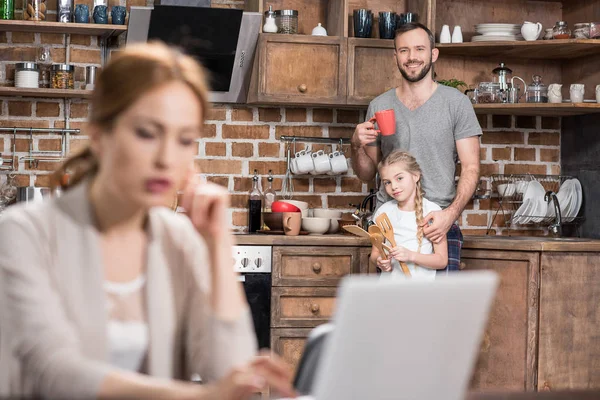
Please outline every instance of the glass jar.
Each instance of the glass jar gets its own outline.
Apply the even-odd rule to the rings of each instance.
[[[574,25],[573,35],[575,39],[588,39],[589,37],[590,24],[588,23],[579,23]]]
[[[15,87],[22,88],[39,88],[39,68],[37,64],[32,62],[24,62],[22,63],[17,63],[15,66]]]
[[[298,34],[298,10],[276,10],[275,13],[276,20],[276,24],[278,28],[278,33],[289,34]]]
[[[42,21],[46,20],[46,13],[47,11],[46,0],[23,0],[23,19],[31,21]]]
[[[0,20],[13,20],[14,18],[14,0],[0,0]]]
[[[592,39],[600,39],[600,22],[591,22],[589,25],[589,38]]]
[[[571,36],[571,31],[568,27],[568,26],[567,22],[563,21],[558,21],[554,27],[553,30],[553,38],[556,39],[569,39]]]
[[[74,66],[67,64],[53,64],[51,70],[51,87],[54,89],[74,89]]]
[[[526,96],[526,103],[548,103],[548,87],[542,83],[541,75],[533,75],[533,82],[527,87]]]
[[[501,88],[501,84],[497,82],[480,82],[477,89],[476,94],[477,104],[495,103],[502,103]]]

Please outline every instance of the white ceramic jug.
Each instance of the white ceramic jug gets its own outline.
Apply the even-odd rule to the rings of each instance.
[[[583,101],[585,88],[584,84],[572,84],[570,87],[570,98],[572,103],[582,103]]]
[[[440,35],[440,38],[439,43],[443,44],[446,43],[451,43],[451,37],[450,30],[448,25],[443,25]]]
[[[562,91],[561,93],[562,84],[558,84],[554,83],[549,85],[548,92],[548,97],[549,103],[561,103],[562,101]]]
[[[542,27],[541,23],[534,23],[525,21],[521,28],[521,33],[526,41],[533,41],[537,40],[541,32],[543,27]]]
[[[452,36],[451,39],[452,43],[462,43],[463,41],[463,37],[462,33],[461,26],[456,25],[453,30]]]

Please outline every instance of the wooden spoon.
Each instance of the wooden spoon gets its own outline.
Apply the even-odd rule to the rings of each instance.
[[[379,234],[382,238],[383,237],[385,236],[379,226],[375,225],[373,225],[369,227],[369,233],[375,234]],[[410,271],[406,263],[401,261],[400,260],[400,265],[403,272],[406,276],[410,277],[411,275]],[[396,244],[395,239],[392,243],[390,240],[390,242],[395,248]],[[392,240],[393,238],[393,230],[392,232]],[[385,213],[383,215],[387,216]],[[376,219],[379,220],[379,217]]]

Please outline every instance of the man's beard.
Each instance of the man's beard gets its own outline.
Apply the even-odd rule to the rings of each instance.
[[[413,77],[409,76],[406,70],[403,69],[400,63],[398,63],[398,68],[400,72],[404,78],[406,80],[413,83],[418,82],[421,80],[428,74],[432,67],[432,65],[431,58],[428,63],[426,63],[419,74]]]

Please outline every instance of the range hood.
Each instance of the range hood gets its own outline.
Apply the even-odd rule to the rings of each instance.
[[[209,72],[212,90],[210,100],[214,103],[246,103],[255,50],[262,20],[262,14],[254,12],[244,12],[240,10],[198,7],[156,5],[152,7],[131,7],[126,45],[156,39],[181,47],[187,53],[199,60]]]

